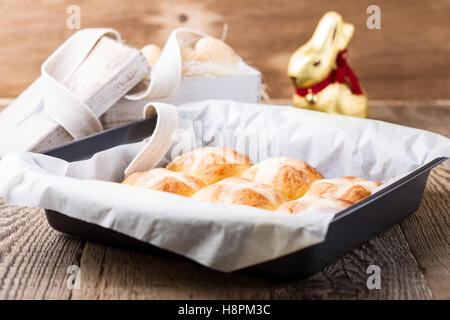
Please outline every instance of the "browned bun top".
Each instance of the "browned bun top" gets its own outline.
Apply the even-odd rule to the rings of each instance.
[[[242,174],[242,177],[258,182],[270,185],[273,188],[280,192],[289,200],[296,199],[304,195],[314,181],[325,178],[317,171],[307,163],[302,161],[288,158],[271,158],[254,165]]]
[[[284,197],[278,192],[267,185],[255,182],[242,178],[227,178],[208,186],[200,190],[192,196],[192,198],[214,203],[225,204],[237,204],[246,205],[269,210],[274,210],[284,201]]]
[[[131,185],[155,190],[173,193],[184,196],[189,197],[200,189],[206,185],[200,180],[187,174],[179,172],[175,172],[162,168],[155,168],[157,169],[152,169],[146,172],[137,172],[132,174],[126,178],[123,184]]]
[[[340,200],[323,198],[311,196],[305,196],[299,199],[290,201],[283,204],[277,209],[277,212],[283,212],[290,213],[294,214],[303,212],[309,208],[315,208],[319,209],[326,208],[344,208],[349,206],[352,204],[349,202]]]
[[[381,184],[381,182],[368,180],[356,177],[341,177],[343,178],[325,179],[314,182],[309,190],[304,196],[309,196],[346,201],[352,204],[362,200],[371,195],[374,189]]]
[[[269,210],[276,210],[280,212],[297,213],[304,211],[310,208],[345,208],[371,195],[374,189],[382,183],[355,177],[346,177],[330,179],[324,179],[323,175],[305,162],[288,158],[274,158],[265,160],[252,166],[248,156],[226,147],[203,147],[176,157],[166,168],[158,168],[143,172],[133,173],[122,183],[172,193],[213,203],[246,205]]]
[[[226,147],[203,147],[184,154],[177,157],[170,163],[168,164],[166,168],[172,171],[185,173],[198,178],[208,185],[229,177],[238,177],[247,169],[251,166],[251,163],[248,156]]]

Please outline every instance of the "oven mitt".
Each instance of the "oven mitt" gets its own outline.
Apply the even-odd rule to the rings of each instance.
[[[154,132],[145,146],[129,164],[124,173],[126,177],[135,172],[147,171],[151,169],[162,159],[169,149],[171,147],[173,135],[178,127],[178,114],[177,110],[173,105],[157,102],[147,103],[144,109],[144,118],[148,118],[156,113],[157,121]]]

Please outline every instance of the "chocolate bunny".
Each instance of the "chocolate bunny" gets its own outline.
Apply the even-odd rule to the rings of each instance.
[[[295,51],[290,60],[288,67],[288,75],[293,81],[296,91],[293,96],[293,103],[297,107],[361,117],[367,117],[368,113],[367,98],[359,84],[358,79],[348,65],[345,59],[348,44],[354,32],[353,24],[344,23],[341,16],[335,12],[328,12],[321,19],[311,39],[304,45]]]

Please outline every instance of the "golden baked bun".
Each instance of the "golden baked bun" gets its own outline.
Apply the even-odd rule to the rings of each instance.
[[[352,177],[344,177],[342,178],[326,179],[314,182],[311,187],[305,195],[305,196],[309,196],[346,201],[352,204],[362,200],[371,195],[373,190],[378,186],[381,185],[381,182],[368,180],[362,178]]]
[[[162,168],[156,168],[145,172],[136,172],[127,177],[123,183],[124,184],[146,188],[161,191],[173,193],[184,196],[189,197],[206,185],[201,180],[184,173],[175,172]]]
[[[246,205],[269,210],[275,210],[285,200],[281,194],[267,185],[251,181],[247,179],[239,178],[227,178],[208,186],[200,190],[192,196],[192,198],[214,203],[223,204],[237,204]]]
[[[339,200],[333,199],[329,199],[311,196],[304,196],[302,198],[284,203],[277,210],[277,212],[283,212],[290,213],[294,214],[302,212],[310,208],[315,208],[319,209],[328,208],[340,208],[342,209],[351,205],[351,203],[346,201]]]
[[[166,168],[172,171],[179,172],[183,172],[198,178],[207,184],[212,184],[225,178],[232,177],[238,177],[247,169],[252,165],[247,155],[239,153],[231,148],[221,147],[203,147],[176,157],[172,162],[168,164]]]
[[[249,179],[253,181],[270,185],[273,188],[280,192],[289,200],[296,199],[304,195],[314,181],[325,178],[321,174],[308,164],[305,162],[288,158],[271,158],[254,165],[243,173],[241,177]]]

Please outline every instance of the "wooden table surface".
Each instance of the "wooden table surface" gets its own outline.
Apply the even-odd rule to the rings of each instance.
[[[450,170],[441,165],[432,170],[419,210],[412,216],[369,241],[308,279],[294,282],[278,282],[232,274],[221,274],[188,262],[182,262],[156,256],[127,251],[56,232],[47,223],[42,210],[22,207],[13,207],[0,204],[0,299],[242,299],[450,299],[450,252],[449,248]],[[450,137],[450,101],[371,101],[371,117],[377,119],[429,130]],[[381,290],[369,290],[366,285],[368,275],[365,270],[372,264],[378,265],[381,270]],[[67,288],[67,268],[71,265],[79,266],[81,271],[81,289],[71,290]],[[287,101],[275,101],[283,104]]]

